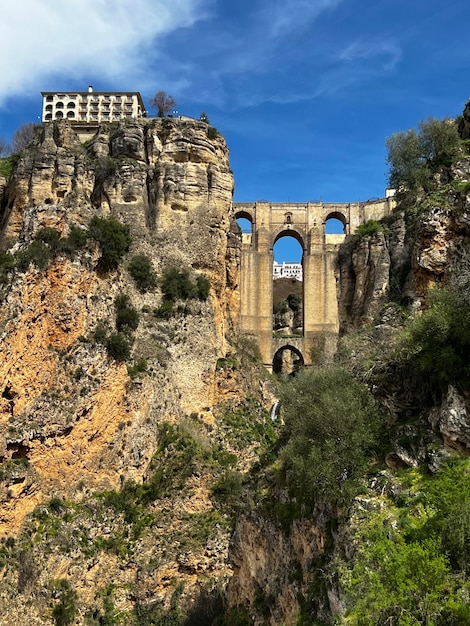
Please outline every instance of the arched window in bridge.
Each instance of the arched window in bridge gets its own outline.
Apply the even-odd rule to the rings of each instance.
[[[328,215],[325,221],[325,234],[346,234],[346,219],[340,212],[335,212]]]
[[[292,222],[292,213],[286,213],[285,216],[285,223],[287,224],[291,224]]]
[[[303,249],[301,244],[294,231],[286,231],[276,239],[273,250],[273,337],[303,337],[303,269],[302,265]]]
[[[247,244],[251,244],[252,240],[253,230],[253,225],[251,216],[248,213],[242,212],[236,215],[236,220],[237,224],[241,231],[242,239],[242,243]]]

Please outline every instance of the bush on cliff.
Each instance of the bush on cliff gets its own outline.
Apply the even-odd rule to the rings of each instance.
[[[127,330],[136,330],[139,323],[139,315],[136,309],[133,307],[127,294],[119,294],[115,299],[116,329],[120,332]]]
[[[466,299],[464,291],[451,288],[434,288],[428,296],[429,308],[420,315],[411,319],[405,332],[404,347],[405,362],[410,364],[418,385],[422,379],[428,380],[434,385],[445,389],[449,383],[465,385],[470,375],[470,307]]]
[[[194,298],[204,301],[208,298],[210,291],[210,281],[203,275],[198,276],[195,284],[191,279],[189,275],[189,271],[185,269],[181,270],[171,267],[164,273],[162,281],[162,290],[166,301],[186,300]]]
[[[90,222],[88,230],[89,236],[100,244],[101,250],[101,257],[99,263],[99,268],[105,272],[116,269],[125,253],[128,251],[131,241],[129,227],[112,218],[102,218],[94,216]]]
[[[356,380],[343,368],[336,366],[320,369],[304,370],[282,387],[281,394],[282,415],[285,421],[285,430],[281,439],[285,441],[280,453],[283,465],[283,473],[291,497],[310,508],[315,503],[334,506],[347,506],[360,489],[360,480],[364,475],[379,446],[379,437],[382,423],[375,400],[367,387]]]
[[[153,288],[156,284],[156,278],[152,268],[151,260],[146,255],[136,255],[131,260],[129,264],[128,269],[138,288],[141,292],[145,292]]]

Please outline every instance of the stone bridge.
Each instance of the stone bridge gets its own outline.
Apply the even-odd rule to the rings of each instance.
[[[355,203],[325,203],[319,202],[297,203],[272,203],[261,201],[250,203],[233,203],[234,217],[248,219],[253,227],[251,235],[244,234],[242,238],[241,263],[241,286],[240,331],[257,339],[264,364],[271,370],[276,360],[283,351],[290,350],[297,364],[308,365],[314,363],[316,351],[334,353],[339,326],[336,281],[337,258],[339,247],[348,234],[353,234],[358,226],[371,219],[378,220],[390,214],[396,204],[391,194],[384,198]],[[302,246],[303,288],[303,337],[273,337],[273,248],[277,240],[286,235],[294,237]],[[342,221],[344,234],[334,235],[325,233],[325,224],[331,217]]]

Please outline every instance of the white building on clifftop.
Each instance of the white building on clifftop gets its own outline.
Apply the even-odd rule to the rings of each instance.
[[[91,85],[86,92],[40,92],[43,97],[42,121],[46,122],[61,119],[66,119],[74,123],[91,124],[96,125],[100,123],[116,121],[131,118],[139,118],[145,115],[145,109],[140,92],[94,92]]]

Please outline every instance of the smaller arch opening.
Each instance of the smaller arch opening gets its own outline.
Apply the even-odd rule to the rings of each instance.
[[[56,106],[56,109],[63,109],[64,107],[64,103],[59,101],[60,102],[57,102],[55,106]]]
[[[52,104],[47,104],[45,108],[46,111],[52,111],[53,107]]]
[[[272,365],[274,374],[278,376],[295,376],[300,369],[304,366],[304,360],[300,351],[295,346],[289,345],[285,345],[277,350],[274,356]]]
[[[69,119],[73,119],[75,116],[75,112],[73,111],[68,111],[67,114],[67,118]]]
[[[242,239],[242,243],[247,244],[251,244],[252,240],[253,230],[253,223],[252,216],[248,213],[244,212],[240,212],[235,215],[237,224],[241,231]]]
[[[63,117],[63,112],[59,110],[59,111],[56,112],[56,119],[62,119]]]
[[[285,223],[287,224],[291,224],[292,222],[292,213],[286,213],[285,216]]]
[[[52,114],[53,113],[49,112],[45,115],[45,120],[48,121],[52,120]]]
[[[344,215],[338,212],[335,212],[328,215],[325,221],[325,226],[324,230],[325,234],[346,234],[346,219]]]
[[[74,109],[75,107],[75,102],[70,102],[67,104],[67,108],[70,109]]]

